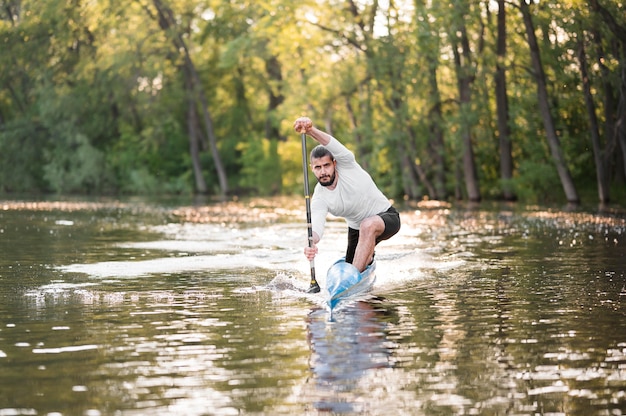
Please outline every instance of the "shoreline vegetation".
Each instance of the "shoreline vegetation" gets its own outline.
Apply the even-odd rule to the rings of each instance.
[[[303,189],[301,145],[292,128],[293,119],[305,115],[346,144],[384,192],[398,201],[518,201],[524,204],[563,205],[626,204],[626,15],[623,2],[615,0],[516,2],[497,1],[413,2],[275,0],[269,9],[265,2],[151,1],[133,3],[93,1],[62,5],[56,0],[8,1],[0,11],[0,196],[10,198],[25,193],[64,195],[199,195],[227,201],[236,196],[296,195]]]
[[[289,197],[252,197],[222,201],[214,201],[201,204],[173,203],[162,205],[151,200],[138,198],[129,200],[120,199],[90,200],[20,200],[0,199],[0,216],[3,211],[71,212],[105,210],[127,210],[148,213],[155,211],[177,222],[217,224],[269,223],[289,219],[304,219],[305,212],[301,199]],[[525,218],[550,221],[555,228],[572,229],[583,226],[623,228],[626,233],[626,210],[618,206],[590,209],[570,209],[536,205],[524,205],[517,203],[490,203],[476,204],[460,203],[454,204],[438,201],[421,201],[396,204],[403,215],[409,214],[411,219],[406,226],[417,225],[420,216],[432,224],[433,218],[439,217],[438,225],[443,225],[446,217],[450,216],[453,210],[457,216],[465,216],[469,222],[473,216],[481,216],[483,212],[495,212],[504,217],[522,211]]]

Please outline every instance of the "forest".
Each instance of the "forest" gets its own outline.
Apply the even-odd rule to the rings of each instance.
[[[0,0],[0,195],[35,194],[78,195],[201,194],[224,198],[243,195],[280,195],[303,192],[301,140],[292,127],[294,119],[304,115],[346,144],[388,197],[407,200],[522,201],[529,203],[626,203],[626,9],[619,0],[131,0]]]

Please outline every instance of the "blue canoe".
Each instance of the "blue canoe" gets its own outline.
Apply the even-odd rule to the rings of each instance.
[[[372,287],[376,278],[375,272],[376,264],[375,259],[361,274],[351,263],[346,263],[344,257],[333,264],[327,272],[326,287],[328,294],[328,303],[331,310],[343,299],[368,292]]]

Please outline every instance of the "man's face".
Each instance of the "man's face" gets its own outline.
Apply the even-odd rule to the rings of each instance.
[[[330,156],[326,155],[325,157],[311,159],[311,166],[312,170],[316,177],[319,183],[323,186],[330,186],[334,184],[336,179],[336,161],[332,160]]]

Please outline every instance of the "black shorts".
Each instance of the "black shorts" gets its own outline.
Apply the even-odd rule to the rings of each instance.
[[[378,214],[383,220],[385,224],[385,228],[383,232],[376,240],[376,244],[393,236],[399,231],[401,223],[398,211],[392,206],[386,211]],[[348,232],[348,244],[346,252],[346,262],[351,263],[353,260],[357,245],[360,231],[349,227]]]

